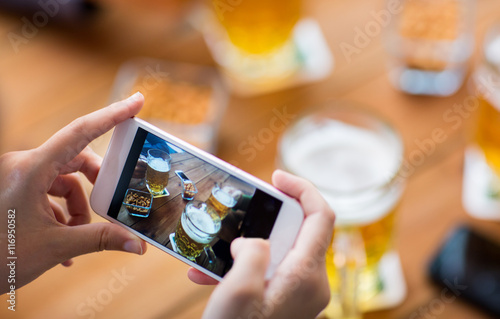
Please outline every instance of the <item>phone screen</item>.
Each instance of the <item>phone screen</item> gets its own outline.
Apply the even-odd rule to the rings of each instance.
[[[128,226],[177,254],[222,277],[229,271],[233,263],[230,248],[231,241],[239,236],[269,238],[283,202],[267,193],[173,144],[141,128],[138,128],[112,200],[108,213],[110,217]]]

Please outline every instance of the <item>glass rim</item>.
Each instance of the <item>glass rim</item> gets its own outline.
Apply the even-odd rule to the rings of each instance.
[[[481,47],[482,52],[481,53],[483,61],[491,68],[500,73],[500,62],[496,61],[491,61],[489,57],[488,52],[489,47],[496,39],[500,40],[500,20],[497,20],[491,25],[487,29],[482,40]]]
[[[213,236],[217,235],[221,227],[221,220],[216,211],[209,205],[202,201],[197,200],[193,200],[186,204],[186,205],[182,213],[183,214],[185,213],[189,205],[190,206],[194,206],[198,204],[206,205],[208,209],[213,211],[214,215],[217,217],[218,223],[217,223],[219,226],[216,232],[212,233],[206,231],[201,229],[194,223],[193,223],[188,214],[186,214],[186,218],[189,220],[191,225],[199,231],[208,235],[213,235]],[[209,210],[203,212],[209,214]],[[198,207],[195,207],[200,210],[202,210]],[[212,219],[213,220],[212,216],[210,216]]]
[[[330,101],[316,105],[297,115],[296,119],[293,119],[278,140],[278,166],[291,173],[305,178],[311,182],[323,193],[331,195],[337,198],[345,198],[357,196],[362,194],[387,188],[396,183],[405,179],[401,174],[403,168],[404,150],[404,144],[401,135],[387,119],[377,111],[370,109],[363,105],[355,102],[343,100],[330,100]],[[311,121],[314,117],[323,115],[323,118],[330,118],[334,119],[334,117],[328,117],[328,114],[340,114],[340,113],[353,115],[362,117],[362,118],[380,126],[395,139],[398,151],[398,156],[394,171],[388,177],[364,187],[362,187],[352,190],[343,190],[323,187],[318,185],[306,177],[291,169],[285,164],[284,157],[284,143],[294,131],[298,129],[299,125],[307,121]]]
[[[164,150],[151,148],[147,152],[148,156],[149,156],[151,151],[158,152],[162,153],[167,155],[167,159],[170,160],[171,160],[171,157],[169,153],[165,151]],[[157,158],[159,158],[153,155],[150,156]]]

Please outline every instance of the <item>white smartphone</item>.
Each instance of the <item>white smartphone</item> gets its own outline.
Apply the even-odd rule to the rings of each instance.
[[[293,245],[304,217],[303,210],[297,201],[287,196],[272,186],[229,164],[137,118],[131,118],[116,126],[90,198],[91,206],[96,213],[113,222],[121,225],[153,245],[219,281],[231,269],[233,261],[230,251],[230,243],[237,237],[258,237],[270,240],[271,259],[266,276],[270,278],[278,265]]]

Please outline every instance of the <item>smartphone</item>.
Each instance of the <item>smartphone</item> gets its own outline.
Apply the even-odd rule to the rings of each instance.
[[[221,280],[232,267],[233,261],[230,251],[231,241],[239,237],[258,237],[270,240],[271,259],[266,276],[270,278],[281,261],[293,245],[305,215],[299,203],[263,181],[169,134],[138,118],[131,118],[116,126],[109,146],[90,197],[90,202],[94,211],[111,222],[119,224],[151,244],[217,280]]]
[[[462,226],[454,230],[430,264],[429,271],[430,277],[441,286],[445,286],[448,291],[440,295],[448,296],[447,300],[454,300],[453,295],[463,298],[485,310],[497,318],[500,317],[500,244],[479,233],[466,226]]]

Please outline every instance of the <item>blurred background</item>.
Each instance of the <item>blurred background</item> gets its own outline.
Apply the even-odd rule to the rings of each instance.
[[[361,311],[364,318],[485,318],[492,316],[482,308],[444,293],[443,279],[430,280],[429,265],[451,231],[460,225],[467,225],[489,238],[500,241],[497,177],[492,177],[486,205],[465,199],[480,186],[464,187],[464,153],[477,143],[483,152],[490,149],[477,140],[478,122],[487,127],[478,117],[479,111],[495,104],[495,89],[500,90],[496,76],[500,50],[486,54],[483,45],[487,32],[500,20],[500,2],[491,0],[464,1],[456,0],[426,1],[317,0],[281,2],[242,1],[134,0],[80,0],[16,1],[0,0],[0,153],[36,147],[75,118],[98,109],[137,90],[146,94],[146,105],[140,116],[268,182],[274,169],[281,165],[278,147],[281,136],[306,112],[343,101],[377,114],[390,123],[401,137],[404,147],[401,163],[406,186],[394,219],[394,248],[400,258],[403,288],[392,304]],[[194,285],[186,277],[187,265],[150,246],[145,256],[130,256],[124,253],[106,252],[78,257],[70,268],[57,266],[29,285],[18,290],[16,314],[1,306],[1,318],[200,318],[213,288]],[[110,133],[92,144],[98,154],[104,155]],[[492,107],[485,119],[498,119],[498,111]],[[500,265],[498,254],[488,259],[488,265]],[[500,285],[494,276],[487,280],[498,291]],[[483,134],[487,137],[498,136],[492,129]],[[494,171],[493,160],[486,156],[488,165]],[[94,222],[103,220],[93,215]]]

